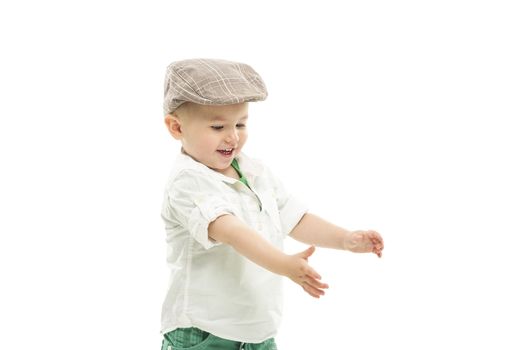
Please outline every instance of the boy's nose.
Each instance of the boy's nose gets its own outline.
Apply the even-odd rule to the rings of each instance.
[[[226,141],[230,143],[231,142],[235,142],[236,144],[239,140],[239,137],[237,129],[232,132],[228,134],[230,135],[227,135]]]

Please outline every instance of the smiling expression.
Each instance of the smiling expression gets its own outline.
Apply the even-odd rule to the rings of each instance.
[[[197,161],[218,172],[225,173],[230,166],[232,161],[241,151],[247,139],[248,103],[214,106],[199,105],[191,103],[186,103],[175,111],[174,115],[167,115],[165,119],[166,124],[172,136],[181,141],[184,152]]]

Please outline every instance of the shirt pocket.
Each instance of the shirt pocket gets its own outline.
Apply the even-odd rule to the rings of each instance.
[[[277,234],[281,234],[282,229],[281,226],[281,222],[276,197],[272,191],[266,191],[259,194],[260,199],[262,204],[262,211],[270,220]]]

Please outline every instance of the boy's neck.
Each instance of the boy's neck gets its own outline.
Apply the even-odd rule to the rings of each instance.
[[[240,178],[238,174],[231,164],[229,167],[222,171],[217,171],[228,177],[235,178],[233,179],[239,180]]]

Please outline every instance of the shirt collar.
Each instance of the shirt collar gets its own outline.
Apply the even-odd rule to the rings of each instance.
[[[176,174],[185,170],[192,170],[197,171],[207,176],[210,176],[227,183],[232,184],[239,181],[235,179],[213,170],[184,153],[180,153],[176,159],[175,172]],[[260,176],[263,171],[263,166],[246,155],[241,152],[236,158],[242,173],[251,184],[256,176]]]

